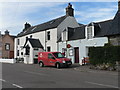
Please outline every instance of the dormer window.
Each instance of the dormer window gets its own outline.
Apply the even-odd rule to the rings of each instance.
[[[67,33],[65,29],[62,33],[62,41],[66,41],[67,39]]]
[[[92,39],[94,36],[94,26],[92,25],[90,26],[86,26],[86,30],[85,31],[86,35],[86,39]]]

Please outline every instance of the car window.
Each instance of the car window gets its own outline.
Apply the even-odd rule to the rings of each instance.
[[[52,54],[48,54],[48,59],[53,59],[54,58]]]
[[[65,56],[60,53],[53,53],[53,55],[57,58],[65,58],[63,57]]]

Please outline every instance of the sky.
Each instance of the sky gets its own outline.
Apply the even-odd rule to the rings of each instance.
[[[11,35],[16,35],[21,32],[24,27],[24,24],[27,22],[31,24],[32,26],[40,24],[56,18],[58,18],[65,15],[66,14],[65,9],[68,5],[68,1],[66,2],[56,2],[58,1],[52,2],[35,2],[35,0],[31,2],[30,1],[22,2],[15,2],[17,1],[11,2],[0,2],[0,12],[3,12],[1,13],[0,14],[0,30],[2,33],[3,34],[5,30],[11,31],[10,32]],[[72,0],[74,1],[69,2],[73,5],[75,17],[78,23],[84,24],[88,24],[91,22],[99,22],[111,19],[113,19],[118,9],[118,3],[117,1],[111,2],[112,1],[108,2],[79,2],[76,0]]]

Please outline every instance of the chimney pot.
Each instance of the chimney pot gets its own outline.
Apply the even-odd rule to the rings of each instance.
[[[72,7],[71,3],[68,3],[68,6],[66,8],[66,16],[74,16],[74,9]]]

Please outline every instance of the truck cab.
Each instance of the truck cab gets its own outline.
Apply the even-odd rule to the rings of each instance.
[[[55,66],[57,68],[64,67],[65,66],[70,67],[68,66],[72,65],[71,59],[65,57],[62,53],[58,52],[39,52],[38,55],[38,62],[40,67],[47,66]]]

